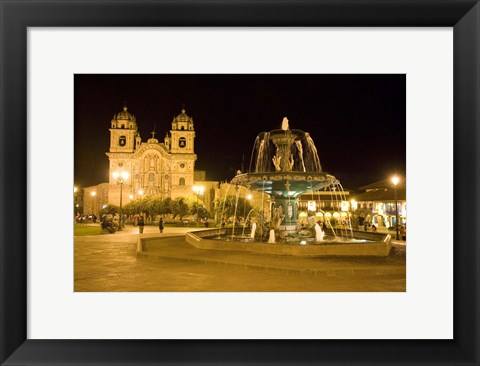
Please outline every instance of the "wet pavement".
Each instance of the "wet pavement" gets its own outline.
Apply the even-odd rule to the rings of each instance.
[[[139,236],[137,228],[127,226],[125,231],[112,234],[75,237],[74,264],[75,278],[74,285],[77,292],[163,292],[178,291],[201,292],[254,292],[258,291],[271,292],[283,291],[288,292],[303,292],[316,291],[345,292],[356,291],[361,292],[384,291],[391,292],[406,291],[405,256],[391,256],[387,258],[298,258],[283,256],[260,255],[242,252],[218,251],[207,251],[195,249],[185,242],[185,233],[195,229],[189,228],[167,228],[162,235],[155,226],[146,226],[142,238],[155,239],[156,245],[145,255],[137,256],[136,247]]]

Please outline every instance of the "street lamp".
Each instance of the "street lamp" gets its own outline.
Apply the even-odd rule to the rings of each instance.
[[[122,196],[123,184],[129,177],[129,173],[125,171],[123,171],[120,173],[116,171],[112,173],[113,178],[119,183],[120,183],[120,209],[119,207],[120,215],[119,227],[118,231],[122,231]]]
[[[394,185],[395,199],[395,206],[396,224],[396,240],[399,240],[399,234],[398,209],[397,190],[397,186],[399,182],[400,179],[396,176],[393,176],[391,179],[392,184]]]
[[[96,207],[95,203],[96,191],[92,191],[91,193],[90,191],[91,198],[92,196],[92,213],[95,214],[95,205]]]

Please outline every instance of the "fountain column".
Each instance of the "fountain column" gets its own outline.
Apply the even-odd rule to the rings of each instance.
[[[298,198],[280,197],[274,197],[274,203],[276,208],[281,208],[282,213],[284,216],[280,228],[281,231],[295,231],[297,223],[298,217]]]

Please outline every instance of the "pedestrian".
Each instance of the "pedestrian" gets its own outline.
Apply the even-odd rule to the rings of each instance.
[[[226,224],[226,221],[223,217],[221,225],[222,229],[225,228]]]
[[[160,218],[159,223],[159,227],[160,233],[163,233],[164,227],[164,225],[163,218]]]
[[[139,234],[143,234],[145,222],[144,221],[143,215],[142,214],[139,218],[138,223],[139,230]]]
[[[206,217],[204,221],[205,228],[208,228],[208,220]]]

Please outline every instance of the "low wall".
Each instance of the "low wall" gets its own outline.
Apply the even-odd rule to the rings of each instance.
[[[286,255],[307,257],[330,256],[388,256],[391,248],[391,239],[390,235],[380,235],[380,240],[374,242],[364,243],[333,243],[302,245],[295,244],[295,245],[283,243],[279,244],[259,243],[217,240],[206,238],[225,233],[225,229],[213,229],[186,233],[186,241],[191,245],[198,249],[241,251],[253,252],[265,254]]]

